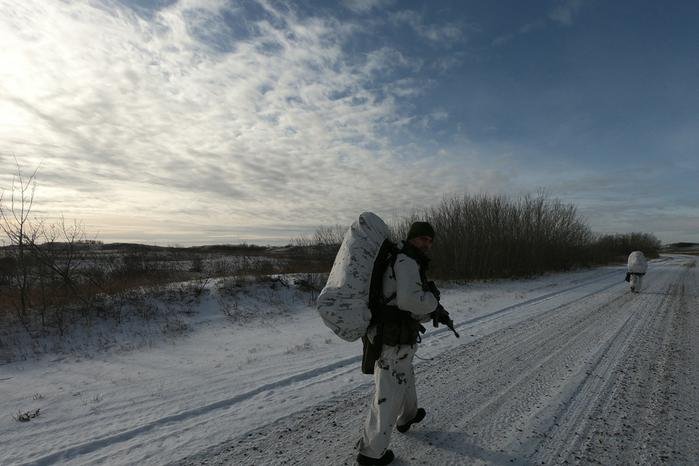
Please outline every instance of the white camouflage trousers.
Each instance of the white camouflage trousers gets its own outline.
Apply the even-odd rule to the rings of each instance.
[[[374,370],[375,392],[369,414],[365,422],[363,436],[359,443],[359,452],[368,457],[379,458],[384,454],[388,447],[394,426],[406,424],[414,418],[417,412],[417,399],[412,361],[416,351],[416,345],[400,345],[398,346],[383,346],[380,358],[376,361]]]
[[[643,275],[631,274],[630,279],[630,286],[632,291],[634,291],[638,292],[641,290],[643,278]]]

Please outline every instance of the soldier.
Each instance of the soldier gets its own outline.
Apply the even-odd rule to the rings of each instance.
[[[642,285],[643,276],[644,276],[647,270],[647,261],[642,251],[634,251],[628,256],[626,281],[630,281],[630,288],[632,292],[640,292]]]
[[[383,275],[383,302],[378,312],[374,313],[371,324],[364,339],[365,349],[363,366],[367,366],[367,354],[374,354],[373,369],[375,384],[375,393],[358,447],[357,462],[362,465],[386,465],[393,461],[395,455],[388,447],[394,425],[401,434],[407,432],[412,424],[421,422],[426,414],[425,409],[418,407],[412,361],[420,338],[420,333],[426,330],[420,323],[434,320],[435,326],[439,323],[453,325],[448,313],[439,303],[439,293],[433,282],[428,282],[426,276],[429,260],[426,253],[431,249],[435,233],[431,225],[426,222],[416,222],[411,225],[406,240],[399,244],[399,251]]]

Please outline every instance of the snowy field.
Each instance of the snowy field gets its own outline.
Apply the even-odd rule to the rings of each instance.
[[[463,284],[443,284],[442,302],[451,313],[462,338],[457,340],[447,329],[428,329],[416,358],[418,395],[429,416],[408,435],[394,434],[395,464],[509,464],[598,463],[699,464],[698,330],[699,282],[695,257],[675,255],[651,261],[642,294],[630,294],[622,267],[606,267],[527,279]],[[372,377],[360,374],[361,343],[344,343],[323,325],[312,306],[312,296],[286,287],[255,287],[238,299],[225,316],[215,283],[184,323],[189,330],[136,349],[116,348],[84,354],[55,354],[0,366],[0,464],[352,464],[372,388]],[[19,423],[12,415],[40,410],[38,417]]]

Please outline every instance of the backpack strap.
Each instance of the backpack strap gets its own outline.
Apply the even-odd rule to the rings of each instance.
[[[395,268],[395,264],[397,259],[397,255],[403,252],[403,249],[392,243],[392,248],[389,254],[390,254],[388,259],[389,265],[391,269],[393,278],[396,278]],[[381,303],[385,306],[391,301],[397,297],[397,291],[393,293],[388,297],[384,297]]]
[[[387,239],[382,244],[373,267],[370,289],[370,293],[369,306],[372,311],[372,315],[376,314],[391,300],[396,296],[392,296],[387,299],[383,296],[383,275],[390,265],[395,276],[394,267],[397,255],[400,251],[396,244]]]

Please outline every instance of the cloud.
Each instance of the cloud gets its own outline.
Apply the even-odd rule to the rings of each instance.
[[[516,37],[521,35],[525,35],[543,28],[547,25],[545,20],[538,20],[533,22],[525,24],[519,28],[516,32],[502,35],[497,37],[492,41],[491,45],[495,46],[499,46],[504,45],[512,41]]]
[[[583,5],[583,0],[558,0],[556,5],[548,14],[549,19],[562,25],[569,26],[571,25],[575,16],[579,11]]]
[[[364,62],[361,68],[361,72],[369,79],[373,79],[379,76],[386,76],[391,73],[400,68],[404,68],[410,71],[419,71],[423,64],[420,59],[408,58],[396,49],[385,46],[372,51],[366,55]]]
[[[529,34],[545,28],[547,24],[554,23],[564,26],[568,26],[572,25],[574,18],[583,6],[583,0],[557,0],[556,5],[550,10],[545,18],[541,18],[527,23],[519,27],[516,31],[500,35],[491,41],[491,45],[496,47],[505,45],[509,43],[517,37]]]
[[[47,213],[62,211],[68,216],[89,218],[95,226],[100,218],[144,216],[134,229],[153,221],[152,229],[161,228],[186,212],[204,228],[300,224],[343,223],[365,208],[392,210],[404,204],[406,195],[415,196],[424,205],[440,197],[445,180],[426,180],[423,172],[406,166],[392,138],[414,122],[400,102],[421,92],[420,80],[392,75],[391,70],[417,70],[423,64],[383,45],[360,57],[347,55],[343,47],[359,26],[329,17],[300,17],[293,9],[282,10],[263,0],[255,20],[225,1],[187,0],[144,13],[113,2],[57,2],[30,0],[8,3],[0,23],[4,46],[0,61],[0,154],[15,154],[27,170],[41,161],[37,209]],[[410,20],[427,38],[451,40],[460,36],[456,29],[430,27],[409,16]],[[232,29],[230,15],[245,17],[246,32],[242,40]],[[0,174],[1,186],[8,186],[10,174]],[[431,156],[416,149],[414,159]]]
[[[420,14],[412,10],[403,10],[391,14],[391,21],[395,24],[404,24],[412,28],[419,36],[428,40],[433,43],[439,43],[447,45],[457,42],[463,39],[464,34],[461,26],[455,23],[438,24],[428,24]]]
[[[367,13],[375,9],[380,9],[391,5],[395,3],[395,0],[343,0],[342,3],[346,8],[356,13]]]
[[[435,57],[432,63],[431,62],[431,67],[441,74],[445,74],[457,67],[461,66],[464,62],[464,58],[465,54],[462,52],[456,52],[447,56],[439,57]]]

